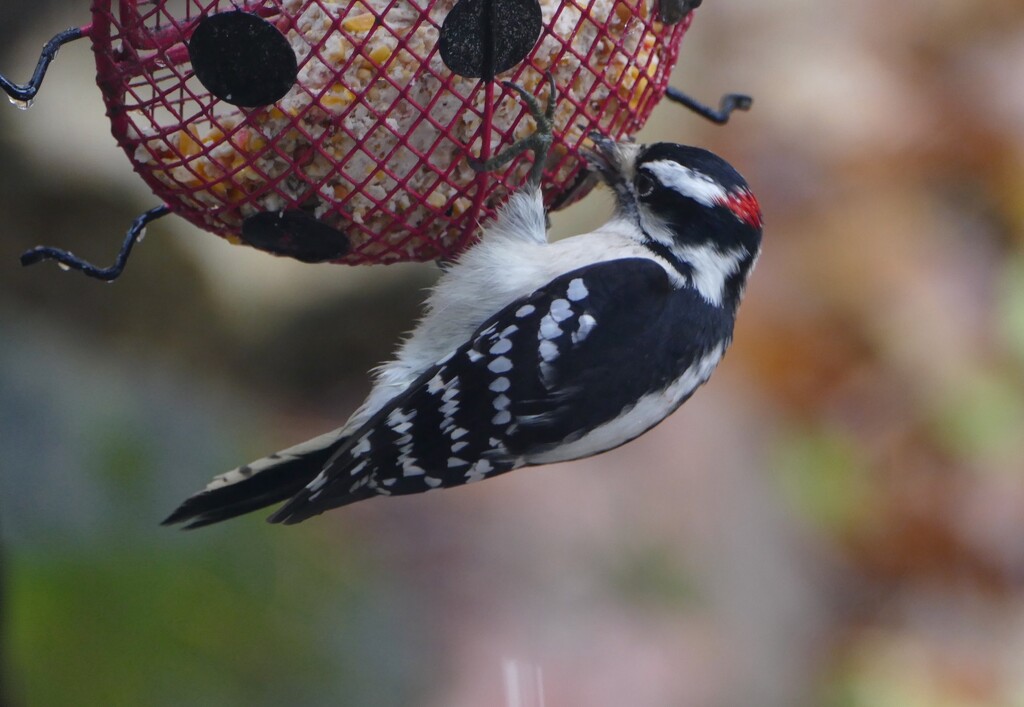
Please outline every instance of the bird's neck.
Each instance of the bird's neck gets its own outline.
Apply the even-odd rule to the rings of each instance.
[[[756,255],[741,247],[723,251],[712,245],[694,245],[674,244],[668,247],[654,241],[649,247],[670,263],[686,280],[687,286],[697,291],[704,300],[713,306],[734,310],[739,304],[749,274],[756,260]]]

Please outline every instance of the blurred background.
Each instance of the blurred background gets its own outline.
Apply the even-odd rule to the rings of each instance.
[[[725,155],[747,176],[765,209],[766,247],[741,312],[734,346],[711,382],[672,418],[637,442],[593,460],[523,471],[445,493],[367,502],[295,527],[267,526],[262,513],[191,534],[158,527],[160,519],[214,474],[339,425],[368,389],[366,370],[387,357],[436,274],[433,266],[345,267],[296,264],[228,244],[171,216],[153,225],[123,278],[111,287],[48,265],[20,269],[18,253],[38,243],[62,246],[102,264],[110,261],[131,218],[156,204],[109,135],[86,41],[64,48],[32,110],[0,109],[0,703],[14,705],[280,705],[756,707],[1018,707],[1024,704],[1024,5],[1018,0],[887,2],[708,0],[686,38],[672,83],[711,103],[728,90],[754,94],[755,109],[720,128],[664,103],[641,138],[701,144]],[[0,70],[20,81],[30,74],[42,42],[62,28],[88,21],[86,3],[7,1],[0,8]],[[554,222],[556,236],[591,228],[607,215],[608,194],[596,193]]]

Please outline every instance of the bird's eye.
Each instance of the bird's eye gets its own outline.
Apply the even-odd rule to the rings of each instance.
[[[653,178],[645,172],[640,172],[635,179],[635,187],[640,197],[648,197],[654,192],[656,184]]]

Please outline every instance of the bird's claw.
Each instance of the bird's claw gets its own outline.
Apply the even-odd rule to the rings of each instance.
[[[495,170],[507,164],[527,150],[534,152],[534,160],[528,178],[528,183],[536,186],[540,185],[549,150],[553,141],[554,114],[556,105],[556,87],[552,73],[548,70],[544,75],[548,85],[548,94],[546,105],[542,108],[539,101],[521,85],[510,81],[502,82],[505,87],[516,92],[527,108],[536,125],[535,131],[529,136],[518,140],[506,149],[486,160],[481,160],[469,155],[468,160],[470,167],[478,172]]]

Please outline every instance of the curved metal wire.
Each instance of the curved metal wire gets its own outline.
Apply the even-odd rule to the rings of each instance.
[[[70,28],[54,36],[44,45],[35,69],[31,78],[26,84],[15,84],[0,73],[0,88],[6,92],[13,102],[26,106],[34,99],[45,77],[46,72],[61,46],[67,43],[81,38],[87,34],[88,27],[83,28]]]
[[[110,282],[118,278],[122,273],[133,248],[141,238],[147,225],[153,221],[167,215],[171,210],[167,205],[161,205],[146,212],[135,219],[127,232],[121,248],[113,265],[106,268],[100,268],[76,256],[69,251],[46,246],[39,246],[23,253],[20,258],[21,264],[27,266],[46,260],[55,260],[64,269],[78,270],[90,277]]]

